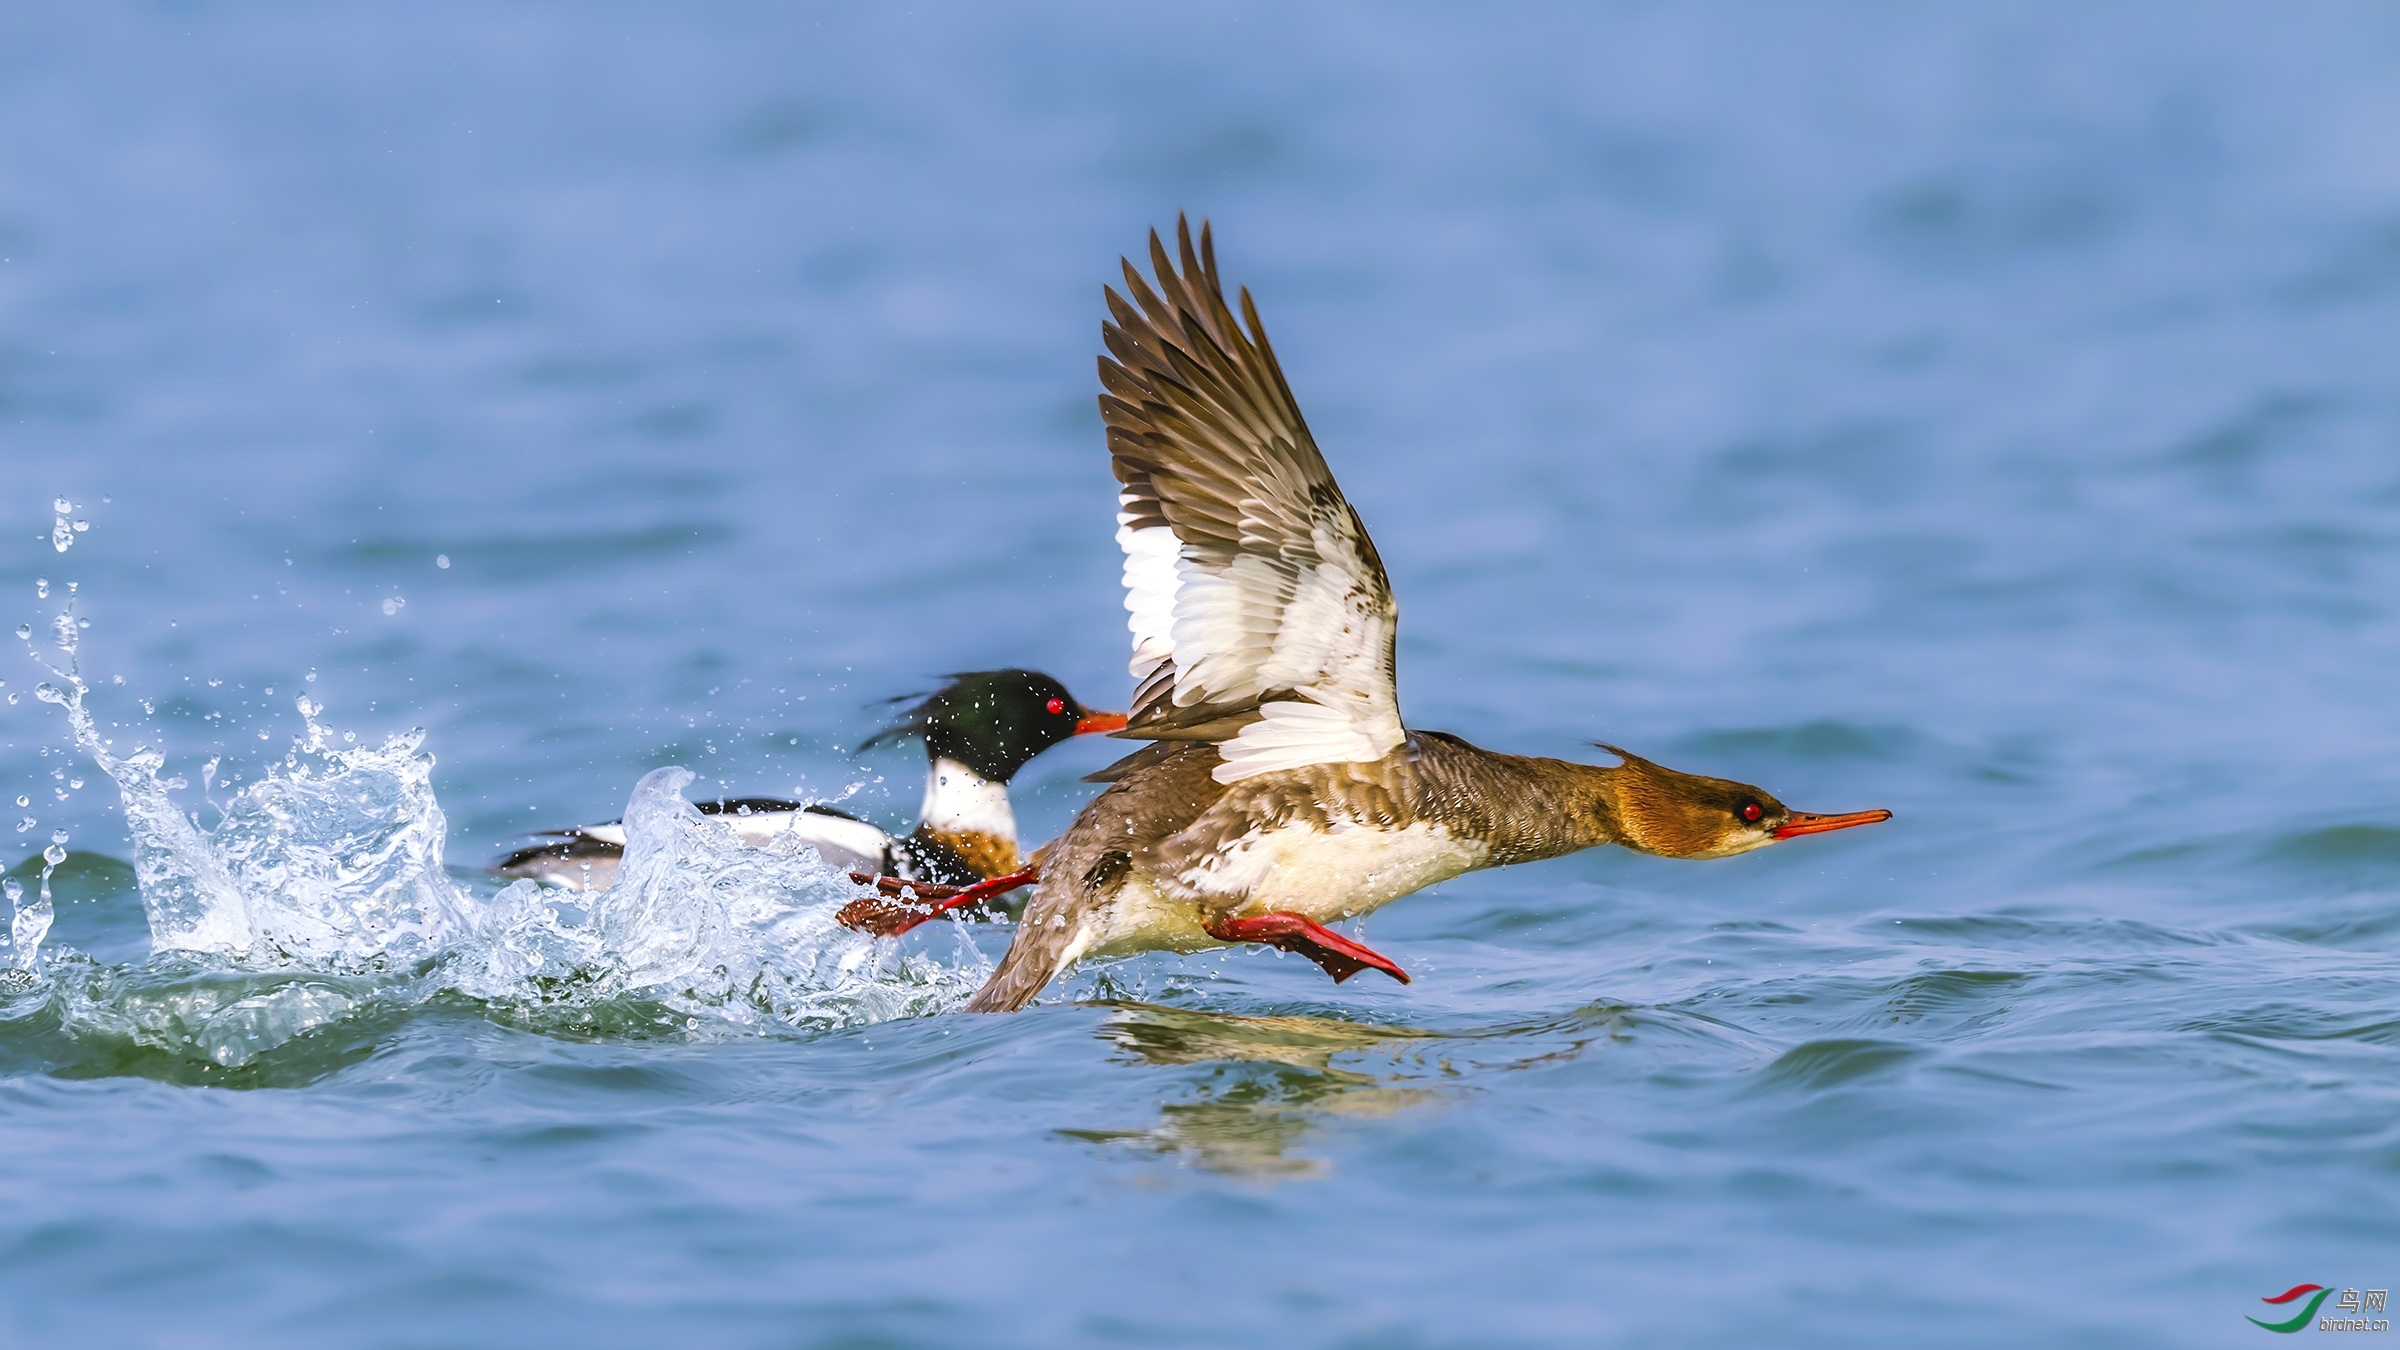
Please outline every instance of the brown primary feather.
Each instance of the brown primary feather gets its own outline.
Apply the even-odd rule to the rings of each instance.
[[[1317,565],[1318,526],[1328,522],[1356,553],[1366,604],[1390,615],[1389,580],[1363,524],[1342,495],[1312,438],[1246,291],[1241,298],[1248,334],[1225,302],[1209,229],[1204,223],[1196,250],[1188,220],[1178,219],[1178,259],[1171,259],[1155,230],[1149,241],[1155,286],[1126,260],[1125,295],[1106,289],[1110,321],[1104,324],[1100,405],[1128,528],[1171,527],[1187,560],[1212,568],[1227,568],[1240,556],[1266,563],[1274,584],[1258,617],[1271,631],[1306,573]],[[1222,741],[1257,719],[1259,704],[1294,693],[1270,688],[1220,699],[1176,686],[1183,673],[1171,658],[1143,676],[1124,737]],[[1392,658],[1387,635],[1381,666],[1388,685]]]

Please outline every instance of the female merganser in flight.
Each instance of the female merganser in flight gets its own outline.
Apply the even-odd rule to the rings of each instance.
[[[865,821],[825,805],[770,798],[729,798],[695,804],[700,812],[730,825],[746,844],[758,845],[788,834],[814,848],[829,865],[915,881],[961,885],[1015,872],[1026,864],[1020,856],[1007,784],[1024,765],[1045,750],[1075,736],[1122,729],[1125,715],[1088,710],[1053,677],[1024,669],[964,673],[904,711],[899,721],[862,743],[861,749],[912,736],[922,738],[928,759],[924,808],[914,833],[898,838]],[[513,852],[492,869],[503,876],[530,877],[576,889],[599,890],[612,885],[626,844],[620,821],[543,833],[551,841]]]
[[[1623,762],[1607,767],[1485,751],[1453,736],[1403,727],[1393,674],[1396,605],[1374,545],[1316,448],[1246,290],[1240,296],[1246,335],[1224,299],[1206,223],[1196,253],[1187,224],[1179,222],[1180,270],[1151,233],[1155,290],[1125,261],[1128,300],[1108,289],[1100,404],[1120,495],[1119,531],[1138,689],[1125,737],[1153,741],[1094,778],[1110,783],[1018,883],[1038,885],[1007,953],[967,1010],[1014,1011],[1078,958],[1258,942],[1305,954],[1339,981],[1369,966],[1409,980],[1391,960],[1322,926],[1474,869],[1560,856],[1605,843],[1676,858],[1724,858],[1793,837],[1886,820],[1888,810],[1824,816],[1795,812],[1754,786],[1675,771],[1608,746]],[[969,888],[976,898],[1017,878]]]

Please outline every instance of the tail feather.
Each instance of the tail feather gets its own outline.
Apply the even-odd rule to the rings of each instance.
[[[1046,889],[1029,906],[1010,946],[994,973],[963,1009],[968,1012],[1014,1012],[1026,1005],[1089,946],[1094,934]]]

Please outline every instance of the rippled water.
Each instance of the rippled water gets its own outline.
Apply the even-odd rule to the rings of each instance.
[[[22,859],[0,1000],[0,1324],[11,1343],[952,1345],[2219,1344],[2295,1283],[2387,1290],[2400,1274],[2400,632],[2400,24],[2388,8],[1701,6],[993,11],[450,5],[269,11],[158,3],[0,14],[0,590],[27,649],[0,671],[0,778]],[[849,754],[894,696],[964,667],[1037,665],[1104,707],[1129,692],[1091,358],[1113,260],[1181,208],[1214,218],[1226,272],[1254,288],[1302,402],[1395,579],[1409,719],[1509,751],[1589,755],[1592,738],[1763,785],[1802,809],[1894,808],[1894,824],[1704,865],[1604,853],[1457,880],[1376,915],[1370,937],[1418,976],[1407,988],[1258,951],[1088,967],[1023,1016],[955,1017],[1007,934],[940,924],[879,945],[830,924],[848,889],[806,855],[740,849],[679,803],[723,790],[814,795],[901,824],[918,797],[913,750]],[[629,814],[636,847],[619,890],[578,903],[481,875],[525,830]],[[1061,828],[1114,746],[1075,744],[1037,761],[1018,796],[1029,837]]]

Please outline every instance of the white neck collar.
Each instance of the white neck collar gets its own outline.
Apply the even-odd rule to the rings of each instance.
[[[921,819],[923,826],[940,834],[979,833],[1015,842],[1016,829],[1006,784],[986,779],[955,759],[940,756],[930,765]]]

